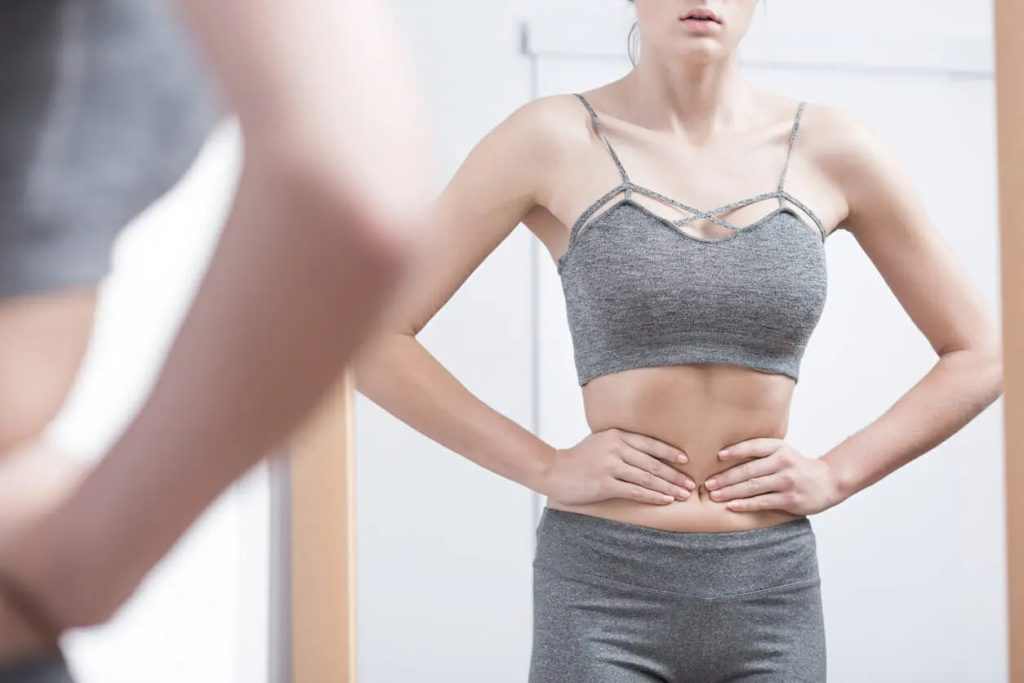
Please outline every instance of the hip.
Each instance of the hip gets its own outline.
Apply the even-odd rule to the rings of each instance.
[[[547,570],[569,574],[585,573],[597,578],[692,597],[715,600],[741,595],[785,585],[815,584],[820,580],[817,556],[817,540],[809,518],[801,517],[774,525],[732,532],[683,532],[663,530],[547,507],[536,530],[535,570]]]
[[[533,576],[534,634],[529,681],[533,683],[604,683],[614,681],[700,681],[705,683],[749,679],[820,683],[826,680],[827,654],[815,534],[807,517],[772,526],[736,532],[672,532],[548,508],[538,524]]]

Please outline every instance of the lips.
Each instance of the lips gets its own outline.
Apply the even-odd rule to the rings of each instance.
[[[697,21],[706,21],[721,24],[721,18],[711,10],[704,8],[700,8],[692,10],[681,18],[684,21],[692,20]]]

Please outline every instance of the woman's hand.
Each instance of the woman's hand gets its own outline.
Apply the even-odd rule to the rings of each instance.
[[[33,543],[33,527],[63,500],[93,465],[67,456],[50,444],[39,439],[9,455],[0,456],[0,578],[0,666],[58,650],[58,624],[52,623],[51,606],[44,606],[40,601],[41,597],[24,585],[25,574],[17,575],[11,569],[20,557],[19,550]]]
[[[776,509],[799,515],[815,514],[836,505],[841,499],[833,471],[824,460],[805,457],[780,438],[760,437],[739,442],[719,451],[719,459],[729,461],[753,457],[757,459],[742,463],[715,474],[704,482],[712,500],[718,502],[727,501],[727,508],[736,511],[755,511]]]
[[[556,455],[546,471],[541,492],[556,501],[568,504],[587,504],[614,498],[622,498],[653,504],[665,504],[678,500],[686,500],[697,485],[692,479],[677,470],[675,466],[687,463],[689,458],[683,451],[649,436],[613,428],[590,434],[574,447],[567,449],[556,449]]]

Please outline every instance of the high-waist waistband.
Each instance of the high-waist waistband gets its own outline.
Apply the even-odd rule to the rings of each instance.
[[[805,517],[770,526],[740,531],[718,532],[686,532],[670,531],[546,507],[536,531],[537,544],[534,568],[561,572],[582,578],[590,576],[676,594],[711,599],[728,597],[800,582],[813,582],[819,579],[815,536],[810,520]]]

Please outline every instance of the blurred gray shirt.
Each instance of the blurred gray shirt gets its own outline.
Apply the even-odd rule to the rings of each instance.
[[[0,5],[0,298],[67,287],[96,284],[109,270],[112,244],[120,228],[180,179],[221,113],[214,90],[189,34],[184,31],[171,4],[162,0],[1,0]]]

